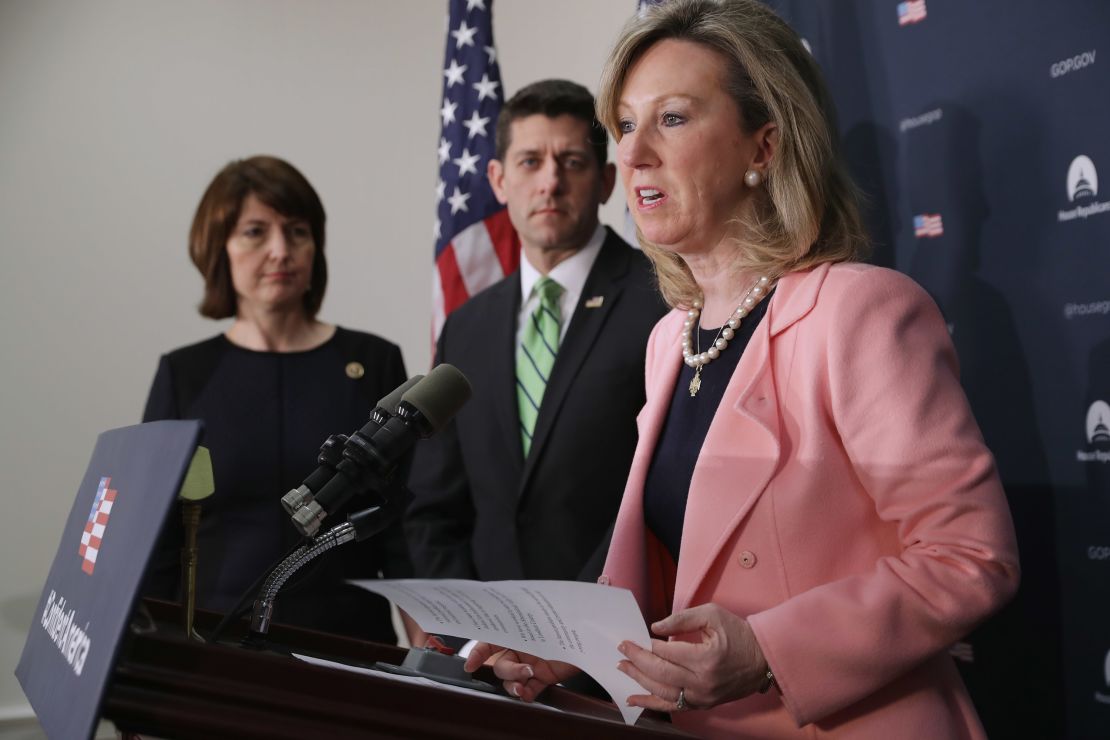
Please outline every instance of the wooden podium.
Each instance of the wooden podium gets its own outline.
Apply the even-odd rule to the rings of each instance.
[[[558,712],[517,702],[506,702],[435,688],[412,685],[385,678],[311,665],[280,652],[250,650],[231,643],[208,644],[184,638],[177,605],[149,600],[144,602],[154,621],[147,629],[131,630],[124,639],[101,713],[122,731],[168,738],[432,738],[680,738],[689,736],[658,719],[643,716],[634,727],[625,725],[614,705],[553,687],[544,694],[545,703],[563,710]],[[377,661],[399,664],[406,654],[404,649],[274,624],[269,636],[276,647],[353,664],[370,664]],[[197,626],[206,635],[214,628],[219,615],[198,611]],[[483,668],[477,676],[498,685],[490,670]],[[239,635],[230,629],[228,638],[237,641]]]

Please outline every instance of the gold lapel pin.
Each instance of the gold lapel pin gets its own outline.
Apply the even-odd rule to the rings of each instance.
[[[362,378],[366,372],[363,365],[356,361],[348,363],[345,368],[346,376],[355,380]]]
[[[603,305],[604,297],[599,295],[590,298],[584,303],[585,308],[590,309],[599,308]]]

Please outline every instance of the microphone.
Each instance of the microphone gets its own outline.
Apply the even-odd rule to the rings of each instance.
[[[288,514],[293,515],[301,508],[312,503],[315,495],[330,481],[343,457],[343,450],[349,438],[346,434],[330,435],[321,447],[317,460],[318,467],[306,477],[302,485],[288,492],[281,500],[282,506]],[[416,385],[425,376],[417,375],[409,379],[378,401],[371,414],[370,422],[362,429],[363,433],[370,427],[370,436],[395,413],[404,393]]]
[[[456,368],[448,364],[440,364],[412,386],[402,391],[395,415],[381,423],[372,418],[364,427],[348,437],[334,475],[323,487],[311,502],[297,509],[292,518],[294,525],[303,536],[314,536],[327,516],[339,510],[353,495],[372,490],[380,492],[386,487],[398,461],[408,452],[418,439],[430,437],[448,423],[471,396],[471,387],[465,376]]]

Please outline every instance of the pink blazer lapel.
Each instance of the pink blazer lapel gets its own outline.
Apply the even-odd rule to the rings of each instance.
[[[604,571],[604,577],[633,591],[644,614],[652,614],[653,604],[649,603],[653,595],[651,572],[647,565],[649,558],[643,509],[644,486],[658,440],[670,406],[672,392],[681,367],[681,328],[684,314],[671,314],[662,319],[649,346],[646,361],[651,371],[646,391],[646,403],[637,418],[639,439],[626,486]]]
[[[779,461],[779,426],[769,359],[770,339],[769,322],[764,321],[757,329],[728,385],[702,447],[691,483],[684,521],[674,599],[674,611],[686,608],[732,533],[740,524],[768,483]],[[736,471],[743,471],[743,478],[737,478]]]
[[[675,611],[688,607],[702,582],[711,571],[723,548],[767,487],[780,462],[781,455],[779,407],[774,368],[775,337],[811,310],[829,266],[822,266],[808,272],[787,275],[780,281],[764,319],[754,333],[729,383],[702,447],[691,483],[684,522],[674,601]]]
[[[766,488],[780,461],[780,424],[772,359],[772,339],[811,310],[828,267],[818,267],[809,272],[787,275],[780,282],[763,321],[750,342],[728,386],[703,445],[686,510],[673,609],[687,608],[727,541]],[[646,615],[650,612],[652,592],[643,511],[644,485],[681,368],[681,329],[685,314],[677,310],[662,319],[650,343],[646,360],[649,367],[646,404],[638,417],[639,439],[604,572],[608,580],[632,589]],[[736,480],[735,471],[744,470],[744,480]]]

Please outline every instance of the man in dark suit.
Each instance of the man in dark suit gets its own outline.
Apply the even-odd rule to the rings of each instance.
[[[505,204],[522,243],[521,269],[468,301],[448,317],[437,344],[436,359],[461,368],[474,386],[472,399],[442,433],[417,445],[410,483],[415,499],[406,516],[406,531],[418,576],[443,578],[596,580],[601,570],[637,438],[635,418],[644,402],[644,359],[647,334],[666,309],[655,289],[648,260],[598,221],[598,208],[611,194],[617,173],[607,158],[607,137],[594,115],[593,97],[582,85],[549,79],[525,87],[506,103],[497,122],[497,155],[487,170],[497,200]]]

